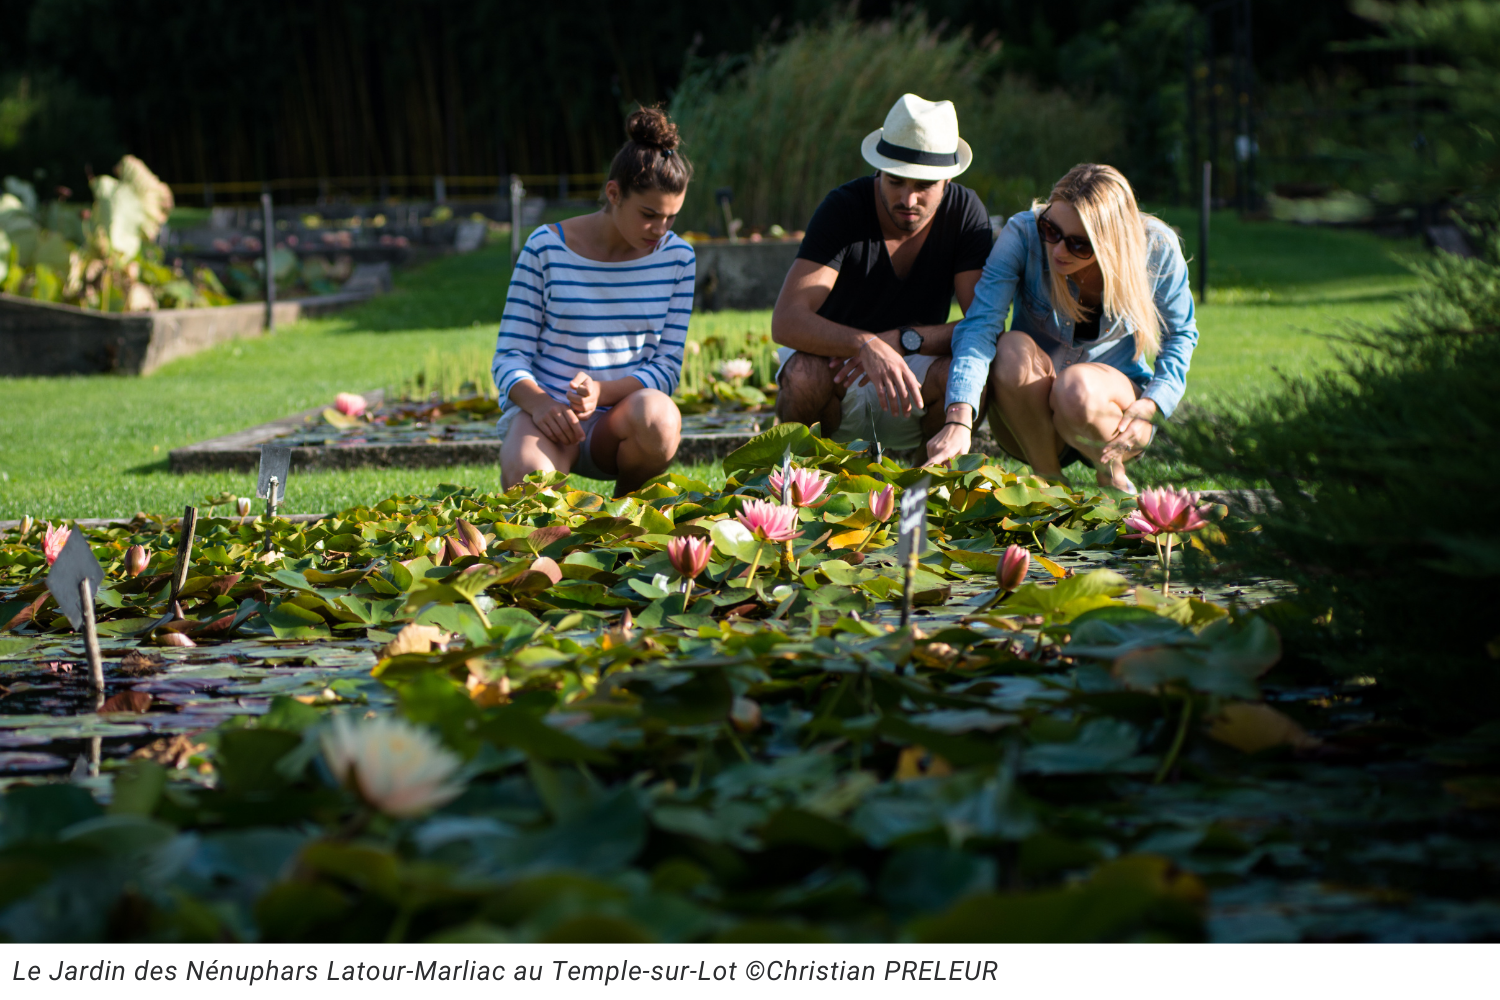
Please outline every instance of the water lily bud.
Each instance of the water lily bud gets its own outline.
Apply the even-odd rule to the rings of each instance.
[[[363,396],[358,394],[345,392],[337,395],[335,402],[335,408],[342,414],[349,417],[357,417],[365,413],[367,406],[367,402]]]
[[[1004,551],[997,569],[997,583],[999,588],[1006,592],[1012,592],[1019,588],[1025,580],[1029,571],[1030,557],[1029,552],[1021,546],[1012,544]]]
[[[563,577],[561,568],[557,562],[549,557],[542,556],[535,559],[529,567],[530,571],[540,572],[547,576],[553,584],[560,582]]]
[[[686,579],[694,579],[706,569],[712,552],[712,544],[708,539],[692,536],[679,536],[668,543],[668,553],[672,566]]]
[[[869,503],[871,514],[878,522],[887,521],[895,512],[895,500],[894,487],[889,485],[878,491],[871,491],[869,495]]]
[[[34,521],[32,517],[28,515],[22,518],[20,523],[19,530],[20,536],[23,538],[28,534],[34,525]]]
[[[453,562],[459,559],[470,555],[466,545],[454,538],[450,537],[446,539],[447,558],[449,562]]]
[[[241,497],[236,500],[236,508],[239,517],[248,517],[251,512],[251,499],[247,497]]]
[[[485,538],[479,530],[471,523],[461,518],[456,520],[456,529],[471,554],[477,556],[485,555],[487,547]]]
[[[144,546],[137,544],[131,546],[127,551],[125,557],[125,568],[127,573],[131,578],[138,577],[146,568],[149,563],[150,557]]]
[[[197,644],[188,636],[178,632],[166,632],[157,637],[158,644],[167,646],[186,647],[195,647]]]
[[[752,699],[745,697],[737,697],[733,703],[730,715],[730,719],[736,730],[742,733],[751,733],[761,725],[762,717],[761,709],[758,703]]]
[[[44,533],[43,544],[43,550],[46,561],[49,566],[53,565],[65,546],[71,534],[71,529],[60,525],[54,528],[49,525]]]

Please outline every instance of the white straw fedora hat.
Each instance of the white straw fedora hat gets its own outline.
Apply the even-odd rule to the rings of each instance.
[[[964,172],[972,163],[972,149],[960,136],[955,108],[951,101],[929,102],[909,92],[897,100],[885,119],[884,127],[869,134],[862,143],[862,155],[867,162],[883,172],[916,180],[937,180],[955,177]]]

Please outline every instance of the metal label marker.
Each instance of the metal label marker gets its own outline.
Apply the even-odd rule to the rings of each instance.
[[[905,566],[901,626],[906,627],[910,620],[915,578],[921,553],[925,547],[927,495],[931,479],[925,476],[903,494],[900,507],[897,557],[904,561]]]
[[[783,484],[781,492],[780,503],[784,505],[791,505],[793,501],[792,492],[793,488],[792,473],[792,460],[790,444],[788,445],[784,454],[782,469]]]
[[[271,506],[269,513],[274,517],[274,507],[284,501],[291,457],[291,445],[262,445],[256,498],[268,500]]]
[[[97,690],[103,690],[104,682],[94,611],[94,599],[105,575],[81,530],[75,527],[50,570],[47,579],[48,588],[74,630],[83,634],[93,685]]]

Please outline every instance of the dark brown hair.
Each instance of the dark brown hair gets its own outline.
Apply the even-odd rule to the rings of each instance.
[[[628,140],[614,156],[607,179],[617,182],[623,198],[634,192],[653,190],[676,194],[684,192],[693,174],[692,164],[678,150],[680,139],[677,127],[662,109],[643,107],[631,114],[626,121]]]

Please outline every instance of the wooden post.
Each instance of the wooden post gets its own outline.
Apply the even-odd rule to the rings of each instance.
[[[181,525],[176,563],[173,574],[170,606],[175,619],[180,619],[184,617],[180,601],[180,592],[185,583],[191,560],[191,554],[196,530],[197,508],[189,505],[185,507]]]
[[[1199,227],[1198,278],[1198,297],[1200,306],[1206,305],[1208,284],[1209,238],[1209,232],[1212,201],[1212,160],[1205,160],[1202,165],[1200,212]]]
[[[86,576],[79,580],[80,597],[83,620],[84,643],[90,668],[91,684],[97,692],[103,692],[105,683],[102,666],[102,659],[97,635],[95,611],[90,579]]]
[[[521,224],[522,201],[525,191],[519,175],[511,174],[510,180],[511,262],[513,269],[517,262],[522,247]]]
[[[267,332],[274,331],[275,326],[274,311],[276,293],[274,263],[275,233],[272,199],[270,192],[263,192],[261,196],[263,231],[265,310],[264,326]]]

